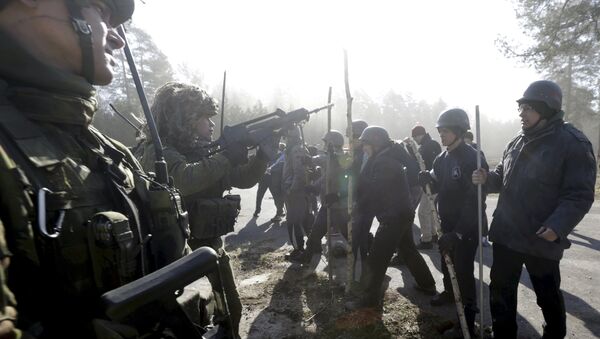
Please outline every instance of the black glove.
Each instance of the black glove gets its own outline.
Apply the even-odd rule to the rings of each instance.
[[[245,145],[239,143],[235,143],[237,144],[232,144],[228,145],[223,154],[230,162],[232,166],[238,166],[247,163],[248,159],[248,151]]]
[[[325,207],[329,207],[331,206],[340,200],[340,198],[337,193],[330,193],[326,195],[325,195],[322,202]]]
[[[421,171],[418,176],[418,181],[421,186],[424,187],[433,183],[435,181],[434,180],[429,171]]]
[[[443,252],[449,252],[453,250],[459,242],[461,240],[456,232],[450,232],[442,235],[438,241],[438,245],[440,250]]]

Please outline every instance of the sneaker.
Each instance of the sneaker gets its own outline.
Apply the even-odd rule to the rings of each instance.
[[[434,296],[438,293],[437,292],[435,285],[425,287],[418,284],[414,284],[413,287],[418,291],[430,296]]]
[[[430,305],[435,306],[442,306],[453,303],[454,299],[454,296],[450,292],[444,291],[443,292],[437,295],[430,300]]]
[[[432,241],[424,242],[426,241],[422,241],[415,247],[419,250],[426,250],[431,249],[433,248],[433,244]]]
[[[295,249],[290,252],[284,255],[285,260],[294,261],[296,258],[304,253],[304,251],[300,249]]]
[[[273,217],[270,221],[273,223],[277,223],[281,222],[282,219],[281,216],[277,215]]]
[[[401,255],[397,254],[390,260],[390,262],[389,266],[401,266],[405,265],[405,261],[403,257]]]

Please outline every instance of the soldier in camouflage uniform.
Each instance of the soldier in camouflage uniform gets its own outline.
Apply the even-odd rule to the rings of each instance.
[[[124,145],[105,136],[90,125],[98,105],[94,85],[106,85],[112,82],[114,61],[112,53],[125,45],[113,28],[130,18],[134,9],[134,0],[54,0],[40,1],[0,0],[0,179],[0,215],[6,240],[1,242],[2,272],[0,279],[7,284],[1,290],[0,338],[18,336],[17,327],[27,338],[104,338],[135,337],[151,332],[155,324],[149,315],[143,319],[147,327],[136,321],[128,326],[103,320],[98,298],[102,293],[134,280],[186,254],[185,230],[187,222],[162,229],[173,240],[165,247],[160,236],[152,207],[148,201],[150,182],[133,156]],[[14,311],[15,300],[7,288],[11,289],[17,301],[18,319]],[[156,306],[155,311],[164,315],[162,310]]]
[[[210,245],[219,255],[220,278],[216,273],[208,276],[214,291],[219,291],[222,283],[225,293],[225,297],[232,319],[235,332],[237,333],[242,311],[242,307],[235,283],[234,276],[221,236],[232,231],[240,207],[238,195],[237,201],[232,195],[223,197],[223,193],[233,187],[242,188],[250,188],[256,184],[265,172],[269,158],[260,151],[248,161],[246,145],[231,145],[222,153],[209,156],[205,146],[211,143],[214,124],[210,118],[217,114],[218,108],[217,103],[205,91],[194,85],[171,82],[158,89],[151,109],[156,121],[164,147],[164,157],[168,164],[169,175],[173,178],[175,187],[180,188],[189,211],[192,236],[189,242],[192,249]],[[137,155],[143,167],[150,170],[154,159],[154,147],[152,143],[145,142]],[[224,306],[224,299],[217,293],[219,303]]]
[[[307,191],[308,184],[307,171],[307,164],[306,160],[309,155],[307,148],[303,144],[299,128],[296,127],[289,130],[286,136],[287,141],[286,146],[285,161],[283,171],[282,186],[287,214],[286,220],[290,242],[294,249],[284,257],[287,259],[294,259],[303,253],[304,247],[304,235],[308,233],[307,229],[312,221],[310,195]]]

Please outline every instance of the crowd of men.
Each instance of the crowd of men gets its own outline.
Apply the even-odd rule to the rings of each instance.
[[[433,276],[418,249],[432,249],[436,241],[442,254],[452,257],[469,331],[474,334],[475,315],[479,312],[473,270],[479,239],[477,185],[482,185],[484,193],[500,192],[489,235],[495,257],[491,268],[490,301],[494,335],[498,338],[516,338],[517,287],[523,264],[527,269],[546,323],[543,338],[563,338],[566,334],[565,306],[560,287],[560,259],[570,244],[567,236],[590,209],[594,199],[596,164],[590,141],[563,118],[561,90],[553,81],[533,82],[517,102],[523,129],[508,145],[498,165],[490,171],[482,154],[466,141],[471,126],[466,111],[456,108],[441,113],[436,125],[444,151],[420,125],[413,128],[410,140],[395,143],[385,129],[359,120],[353,122],[352,159],[346,153],[343,133],[333,130],[324,134],[322,152],[310,152],[297,125],[286,130],[284,146],[275,133],[249,157],[247,145],[231,143],[218,154],[210,151],[218,104],[202,89],[192,84],[169,82],[156,91],[151,109],[162,144],[160,151],[155,140],[144,141],[134,152],[90,126],[98,105],[94,86],[108,85],[114,76],[112,53],[125,45],[115,28],[130,18],[134,10],[134,0],[0,0],[0,312],[0,338],[186,338],[184,315],[170,303],[152,302],[118,320],[105,316],[99,296],[168,265],[200,248],[212,248],[218,258],[218,268],[208,274],[217,307],[212,322],[220,324],[231,337],[239,337],[242,306],[222,236],[232,231],[240,209],[240,196],[224,193],[233,187],[248,188],[260,183],[254,216],[260,213],[264,191],[271,190],[277,210],[273,223],[286,219],[292,251],[285,258],[303,265],[322,252],[322,239],[332,226],[344,235],[351,218],[354,260],[362,264],[358,287],[346,308],[381,308],[384,276],[395,252],[408,267],[419,291],[432,296],[431,305],[443,305],[455,301],[446,263],[442,261],[444,288],[438,295]],[[416,212],[422,235],[417,245],[411,235]],[[447,333],[449,337],[462,337],[458,326]],[[161,168],[156,153],[163,155],[167,168]],[[380,223],[374,235],[370,231],[375,218]],[[275,158],[267,149],[280,147]],[[354,177],[355,186],[348,187],[348,176]]]

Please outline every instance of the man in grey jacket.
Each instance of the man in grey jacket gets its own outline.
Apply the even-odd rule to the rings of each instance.
[[[560,289],[560,261],[564,250],[571,246],[567,237],[589,210],[593,202],[596,176],[596,164],[591,144],[582,132],[563,120],[561,88],[553,82],[544,80],[532,83],[518,101],[523,131],[509,143],[498,166],[493,171],[475,170],[472,179],[474,184],[484,184],[487,192],[500,192],[498,203],[491,226],[489,236],[493,244],[493,264],[491,269],[490,300],[494,336],[498,338],[517,338],[516,312],[517,308],[517,288],[523,264],[527,269],[545,320],[543,338],[563,338],[566,334],[566,316],[563,296]]]

